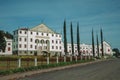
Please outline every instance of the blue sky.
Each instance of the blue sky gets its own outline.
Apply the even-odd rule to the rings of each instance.
[[[120,32],[120,0],[0,0],[0,30],[4,30],[12,33],[12,31],[18,29],[16,28],[24,27],[28,27],[30,28],[38,25],[42,23],[42,22],[55,31],[59,32],[61,33],[62,31],[64,19],[66,19],[67,25],[68,41],[70,42],[69,34],[70,32],[69,26],[70,28],[70,22],[74,23],[73,24],[74,32],[74,42],[76,42],[76,26],[77,22],[79,22],[80,28],[80,33],[81,43],[86,43],[91,44],[91,33],[92,27],[94,30],[94,35],[98,34],[100,40],[100,28],[102,28],[103,29],[104,39],[105,40],[113,47],[111,48],[119,48],[120,50],[120,36],[119,38]]]

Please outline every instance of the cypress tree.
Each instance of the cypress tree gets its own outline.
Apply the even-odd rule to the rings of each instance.
[[[79,29],[79,23],[77,23],[77,45],[78,55],[80,56],[81,55],[80,50],[80,42]]]
[[[99,58],[99,46],[98,35],[96,35],[97,47],[97,52]]]
[[[71,23],[70,27],[71,37],[71,41],[72,51],[72,55],[74,55],[74,44],[73,40],[74,42],[73,37],[73,33],[72,22]]]
[[[95,53],[94,46],[94,37],[93,28],[92,30],[92,47],[93,57],[95,57]]]
[[[67,43],[66,30],[66,21],[64,20],[63,30],[64,36],[64,50],[66,56],[67,54]]]
[[[102,57],[104,57],[104,53],[103,46],[103,36],[102,27],[100,31],[101,39],[101,47],[102,53]]]

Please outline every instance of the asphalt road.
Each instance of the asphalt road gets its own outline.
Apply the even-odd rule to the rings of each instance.
[[[19,80],[120,80],[120,59],[115,59],[113,60],[112,60],[100,62],[95,63],[82,66],[75,67],[67,69],[56,71],[49,72],[33,75]]]

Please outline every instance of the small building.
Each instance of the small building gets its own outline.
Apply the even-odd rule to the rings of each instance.
[[[12,39],[9,39],[5,37],[6,42],[6,46],[5,51],[4,53],[0,48],[0,55],[12,55]]]

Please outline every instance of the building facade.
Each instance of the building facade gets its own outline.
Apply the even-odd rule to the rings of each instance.
[[[92,51],[93,53],[92,49],[92,45],[86,44],[80,44],[80,51],[81,55],[86,56],[93,56],[93,54]],[[113,55],[111,46],[105,41],[103,43],[103,49],[104,55],[108,56]],[[72,50],[71,45],[69,42],[67,45],[68,54],[71,55],[72,55]],[[74,44],[74,55],[78,55],[77,44]],[[102,53],[101,44],[99,44],[99,55],[101,56]],[[94,48],[95,52],[95,56],[98,56],[97,45],[95,45],[95,50]],[[64,52],[63,51],[63,53],[64,53]]]
[[[12,55],[12,39],[9,39],[5,37],[6,42],[6,46],[5,51],[4,53],[0,48],[0,55]]]
[[[46,54],[50,53],[52,55],[58,54],[59,56],[62,52],[62,35],[58,33],[55,32],[49,28],[44,24],[41,24],[37,26],[30,29],[25,28],[21,28],[17,30],[14,31],[13,49],[13,54],[22,55],[41,55],[46,53]]]
[[[48,55],[46,54],[53,55],[65,55],[64,52],[64,43],[62,41],[62,35],[58,33],[55,32],[49,28],[44,24],[41,24],[37,26],[30,29],[26,28],[21,28],[19,29],[14,31],[13,48],[13,54],[22,55]],[[87,55],[88,57],[88,55],[92,56],[93,55],[92,50],[92,45],[84,44],[80,44],[80,51],[82,55]],[[103,43],[104,49],[105,56],[106,55],[112,55],[112,51],[111,47],[108,43],[104,41]],[[67,44],[68,55],[72,55],[72,48],[70,43]],[[74,44],[74,55],[78,55],[77,44]],[[95,45],[95,55],[96,57],[98,52],[97,49],[97,45]],[[99,52],[101,56],[101,43],[99,46]]]

